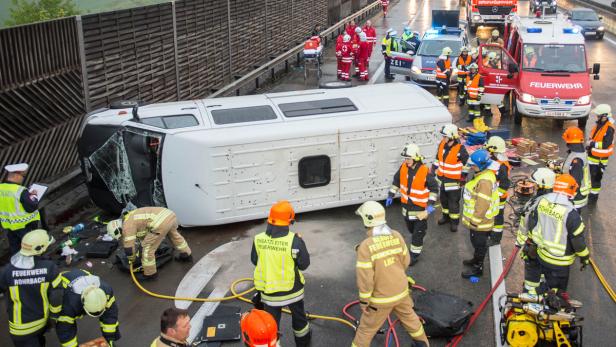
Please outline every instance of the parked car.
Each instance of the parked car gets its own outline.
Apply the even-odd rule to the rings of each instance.
[[[598,16],[594,10],[587,8],[575,8],[570,11],[567,14],[569,21],[574,25],[578,26],[584,36],[594,36],[598,39],[602,39],[605,32],[605,28],[602,22],[602,16]]]

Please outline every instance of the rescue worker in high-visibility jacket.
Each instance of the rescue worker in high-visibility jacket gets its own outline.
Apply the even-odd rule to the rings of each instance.
[[[343,42],[344,36],[346,35],[344,32],[339,35],[338,36],[336,40],[335,53],[337,61],[337,78],[341,80],[342,68],[342,54],[341,49]]]
[[[490,237],[491,244],[499,244],[502,238],[502,235],[504,223],[504,215],[505,207],[508,196],[508,189],[510,188],[511,184],[510,178],[511,166],[505,153],[506,151],[506,146],[505,141],[500,137],[491,135],[485,147],[491,155],[492,163],[489,168],[493,171],[496,176],[498,185],[499,207],[498,213],[494,220],[494,225]]]
[[[255,265],[254,278],[254,284],[265,310],[274,317],[279,327],[283,307],[288,307],[291,312],[295,343],[297,347],[310,346],[311,331],[304,307],[304,285],[305,281],[302,271],[306,270],[310,264],[310,258],[305,244],[300,235],[289,231],[289,226],[294,222],[295,214],[291,204],[287,201],[278,201],[270,210],[266,231],[255,236],[251,252],[251,261]]]
[[[345,34],[342,45],[340,46],[340,50],[335,53],[340,56],[341,60],[341,67],[340,80],[345,81],[350,81],[350,72],[351,66],[354,60],[353,45],[351,41],[351,35]]]
[[[383,17],[385,18],[387,17],[389,2],[389,0],[380,0],[383,10]]]
[[[450,47],[446,47],[442,49],[442,54],[438,58],[436,64],[436,86],[437,97],[446,107],[449,103],[449,91],[450,81],[452,73],[452,62],[450,56],[453,52]]]
[[[366,24],[363,28],[363,31],[366,35],[367,41],[369,45],[368,46],[367,54],[368,58],[368,64],[369,66],[369,61],[372,54],[372,52],[377,41],[376,32],[375,28],[373,26],[371,21],[367,19]]]
[[[388,29],[385,36],[382,40],[381,45],[382,53],[384,57],[385,63],[385,80],[392,80],[395,78],[390,69],[393,57],[392,52],[396,52],[399,51],[399,45],[397,39],[397,31],[392,29]]]
[[[525,204],[520,220],[519,227],[516,234],[516,239],[515,246],[522,249],[521,256],[524,261],[524,279],[523,292],[536,295],[544,292],[540,290],[541,276],[541,267],[537,255],[537,246],[528,236],[528,231],[526,225],[531,212],[535,209],[540,198],[545,195],[551,193],[555,181],[556,175],[553,171],[547,168],[537,168],[531,175],[530,180],[536,184],[537,190],[535,196]]]
[[[402,206],[402,213],[408,230],[412,237],[410,246],[411,256],[411,266],[417,263],[423,248],[423,242],[427,229],[427,219],[429,214],[434,211],[434,205],[437,199],[439,187],[433,174],[423,162],[424,158],[421,154],[419,146],[415,144],[407,144],[400,155],[405,159],[395,175],[386,202],[386,207],[390,206],[396,193],[400,191],[400,198]]]
[[[103,336],[109,345],[113,347],[114,342],[120,339],[118,316],[118,308],[112,287],[97,276],[93,275],[86,271],[77,269],[60,274],[60,280],[57,287],[63,290],[61,309],[56,324],[56,333],[63,347],[75,347],[79,346],[77,335],[77,321],[85,314],[91,317],[98,318],[101,331]]]
[[[584,239],[584,225],[581,217],[571,202],[575,195],[578,187],[575,179],[570,174],[562,174],[556,178],[552,192],[539,198],[535,208],[530,213],[525,223],[529,232],[529,236],[537,246],[537,252],[542,274],[546,280],[549,290],[560,292],[563,298],[568,299],[567,290],[570,267],[578,256],[583,265],[582,269],[590,262],[590,254]]]
[[[367,237],[357,247],[356,274],[360,305],[362,312],[361,318],[351,347],[369,347],[374,336],[392,312],[397,316],[401,324],[413,340],[412,346],[419,347],[430,346],[421,321],[413,309],[414,304],[411,297],[410,286],[412,279],[405,274],[411,260],[404,239],[398,231],[393,230],[386,224],[385,211],[382,205],[374,201],[366,201],[356,212],[362,219],[367,232]]]
[[[478,65],[474,62],[469,65],[469,74],[466,79],[465,91],[468,108],[468,115],[467,122],[472,122],[475,129],[479,131],[485,131],[486,127],[481,112],[481,99],[484,93],[484,81],[482,76],[478,72]]]
[[[359,46],[357,54],[357,62],[359,70],[359,79],[365,81],[369,81],[368,62],[369,56],[372,44],[368,42],[365,32],[361,32],[359,35]]]
[[[603,173],[607,166],[609,157],[614,153],[614,136],[615,130],[612,118],[611,107],[607,104],[601,104],[593,109],[593,113],[597,115],[597,121],[590,134],[590,141],[588,145],[588,158],[591,183],[591,189],[589,198],[589,202],[596,202],[601,190],[601,182],[603,177]]]
[[[436,158],[433,164],[432,172],[436,172],[436,176],[440,186],[440,200],[442,213],[442,217],[438,220],[438,225],[450,224],[450,232],[456,232],[459,224],[460,212],[461,185],[465,178],[466,174],[464,167],[469,157],[465,147],[460,143],[457,125],[452,124],[447,124],[440,130],[443,137],[437,149]]]
[[[469,160],[474,171],[474,177],[465,184],[463,196],[464,203],[463,212],[463,223],[470,231],[470,239],[474,249],[473,258],[463,261],[464,265],[470,268],[462,272],[462,277],[469,278],[474,276],[478,277],[483,275],[483,264],[487,250],[487,241],[494,224],[494,219],[498,213],[499,198],[497,181],[494,173],[490,168],[492,161],[488,152],[484,149],[480,149],[472,153]]]
[[[359,61],[360,45],[360,36],[363,32],[360,26],[355,27],[355,32],[351,39],[353,51],[354,61],[353,60],[354,68],[354,76],[359,78],[360,74],[360,65]]]
[[[504,47],[504,42],[502,38],[500,38],[500,32],[496,29],[495,29],[491,32],[491,36],[486,42],[487,45],[492,44],[497,45],[501,47]]]
[[[469,53],[468,47],[462,46],[460,54],[456,60],[457,74],[457,81],[458,83],[457,88],[459,103],[460,106],[464,105],[466,94],[466,88],[467,80],[469,72],[469,68],[472,62],[472,57]]]
[[[419,48],[421,42],[417,34],[413,32],[409,26],[405,26],[404,30],[402,34],[400,43],[404,51],[412,55],[415,55]]]
[[[568,150],[568,154],[562,166],[562,172],[569,174],[575,178],[579,188],[573,200],[574,207],[580,212],[582,208],[586,206],[588,202],[588,197],[591,187],[589,163],[588,157],[584,147],[584,135],[581,129],[577,127],[570,127],[563,133],[562,137],[567,144]]]
[[[22,239],[20,251],[10,257],[10,263],[5,266],[0,273],[0,292],[5,293],[9,333],[14,346],[41,347],[45,346],[45,334],[50,313],[57,313],[57,308],[52,308],[49,303],[50,292],[53,286],[58,280],[57,268],[54,262],[50,260],[45,260],[40,257],[55,240],[44,230],[39,229],[28,232]]]
[[[178,223],[177,218],[174,212],[166,208],[160,207],[141,207],[128,212],[122,219],[115,220],[109,223],[107,227],[108,234],[116,238],[121,235],[123,239],[123,245],[124,251],[130,262],[134,262],[139,254],[139,249],[136,249],[136,241],[139,240],[141,245],[141,262],[143,269],[143,273],[137,273],[138,277],[143,280],[150,280],[157,277],[157,271],[155,253],[163,240],[168,236],[175,248],[179,251],[179,255],[176,256],[176,260],[185,262],[192,261],[191,250],[183,236],[178,231]]]
[[[28,164],[23,163],[4,166],[8,174],[6,180],[0,184],[0,226],[5,232],[9,241],[10,255],[18,253],[20,249],[22,237],[32,230],[39,228],[41,217],[38,208],[37,192],[34,191],[30,192],[26,187],[22,186],[28,169]]]

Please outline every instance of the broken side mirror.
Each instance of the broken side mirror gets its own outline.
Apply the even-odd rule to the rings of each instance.
[[[594,80],[599,80],[600,76],[599,77],[600,69],[600,63],[594,63],[593,65],[592,72],[593,76],[594,74]]]

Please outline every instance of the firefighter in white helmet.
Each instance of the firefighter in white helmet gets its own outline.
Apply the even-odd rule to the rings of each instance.
[[[424,238],[427,230],[427,219],[429,214],[434,211],[434,205],[437,199],[439,186],[430,170],[423,162],[424,159],[420,152],[420,148],[415,144],[407,144],[400,155],[405,159],[394,176],[385,206],[390,206],[396,193],[400,192],[400,199],[402,206],[402,212],[408,231],[412,236],[412,240],[410,245],[411,255],[411,266],[417,262],[422,251]]]
[[[489,153],[492,160],[492,163],[489,168],[494,172],[498,184],[499,206],[499,211],[497,215],[494,219],[494,225],[490,237],[490,241],[494,244],[499,244],[502,238],[502,235],[504,223],[504,212],[507,199],[509,195],[507,190],[510,188],[511,184],[510,178],[511,166],[505,153],[506,151],[506,145],[504,140],[498,136],[491,136],[485,146]]]
[[[452,66],[453,66],[451,58],[452,50],[450,47],[444,47],[441,54],[438,58],[436,64],[436,78],[437,98],[447,107],[449,103],[449,91],[450,81],[452,73]]]
[[[409,287],[409,279],[406,274],[406,269],[410,263],[410,256],[403,237],[396,231],[387,226],[385,216],[385,210],[382,205],[374,201],[366,201],[356,212],[362,219],[367,232],[367,238],[362,241],[357,249],[356,273],[360,305],[363,313],[353,341],[351,347],[369,347],[374,336],[381,327],[389,315],[393,311],[413,340],[415,346],[430,346],[421,321],[413,309],[413,303]]]
[[[592,112],[597,116],[596,124],[591,130],[589,142],[587,149],[591,184],[591,189],[589,197],[589,202],[596,202],[600,193],[603,174],[607,166],[609,157],[614,153],[614,138],[615,130],[613,122],[612,114],[610,105],[606,104],[600,104],[595,107]]]

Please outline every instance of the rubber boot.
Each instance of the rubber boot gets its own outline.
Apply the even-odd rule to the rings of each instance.
[[[443,214],[442,216],[437,222],[438,225],[443,225],[449,223],[450,221],[449,215],[447,215]]]
[[[588,201],[591,204],[596,204],[598,200],[599,195],[597,194],[589,194]]]
[[[450,228],[450,232],[457,232],[458,230],[459,219],[451,219]]]
[[[466,260],[463,260],[463,265],[468,266],[473,266],[477,264],[478,264],[478,260],[474,257]]]
[[[191,262],[193,261],[193,257],[187,253],[186,252],[182,252],[175,258],[177,261],[184,262]]]
[[[411,267],[415,265],[419,260],[420,256],[420,254],[412,253],[411,251],[411,261],[409,267]]]
[[[484,122],[484,118],[482,117],[478,117],[473,120],[473,126],[477,131],[484,132],[490,129],[486,126]]]
[[[140,272],[141,273],[136,273],[136,278],[140,281],[142,282],[146,281],[150,281],[154,280],[158,278],[158,272],[157,272],[152,275],[145,275],[144,273]]]
[[[469,278],[474,276],[477,277],[481,277],[483,274],[483,261],[480,262],[482,263],[477,263],[473,265],[468,269],[462,272],[461,275],[464,278]]]
[[[311,346],[311,332],[310,330],[307,334],[301,337],[299,337],[295,336],[295,343],[296,347],[307,347]]]
[[[416,340],[413,340],[411,343],[410,347],[426,347],[428,346],[425,342]]]

